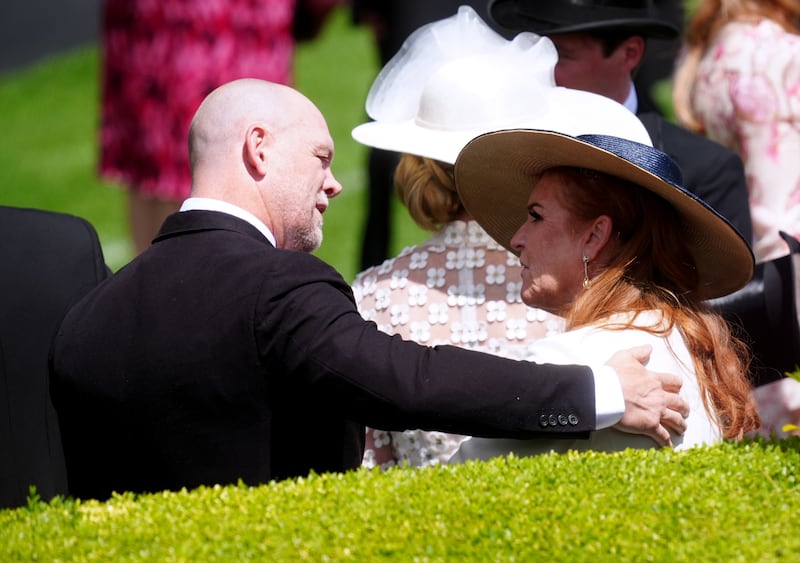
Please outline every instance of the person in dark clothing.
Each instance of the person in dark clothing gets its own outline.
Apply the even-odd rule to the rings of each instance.
[[[48,387],[48,351],[60,322],[71,306],[109,275],[98,236],[93,226],[83,218],[47,210],[0,206],[0,337],[0,468],[0,509],[25,505],[31,487],[35,487],[37,496],[46,501],[67,493],[67,478],[59,428]]]

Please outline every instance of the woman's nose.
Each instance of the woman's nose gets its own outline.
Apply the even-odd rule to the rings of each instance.
[[[524,237],[521,232],[523,227],[520,227],[514,234],[511,239],[510,244],[511,248],[515,250],[520,251],[524,248]]]

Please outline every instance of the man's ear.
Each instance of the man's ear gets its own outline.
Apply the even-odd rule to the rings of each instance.
[[[626,39],[619,45],[618,49],[622,57],[623,63],[628,71],[631,76],[635,70],[639,67],[643,60],[646,48],[646,41],[642,36],[634,35]]]
[[[584,241],[584,253],[591,260],[596,259],[607,245],[611,237],[613,230],[613,223],[611,219],[608,215],[601,215],[594,219],[586,233]]]
[[[269,133],[263,126],[257,125],[251,125],[247,130],[243,151],[243,157],[246,164],[251,173],[262,177],[266,175],[267,165],[267,150],[269,143]]]

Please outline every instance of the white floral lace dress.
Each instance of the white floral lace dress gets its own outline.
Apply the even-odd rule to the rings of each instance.
[[[362,317],[375,322],[382,331],[427,345],[449,344],[517,359],[528,357],[531,342],[546,335],[563,331],[563,319],[524,305],[520,298],[521,282],[518,258],[493,241],[475,221],[454,221],[420,245],[404,249],[398,256],[358,274],[352,286]],[[365,466],[386,468],[395,465],[427,466],[446,462],[465,437],[456,435],[416,430],[390,432],[367,428],[367,444],[363,462]]]

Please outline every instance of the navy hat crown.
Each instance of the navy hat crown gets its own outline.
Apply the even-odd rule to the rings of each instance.
[[[579,135],[577,139],[591,144],[614,154],[648,171],[674,186],[684,191],[682,173],[676,162],[665,153],[653,147],[623,138],[596,134]]]

